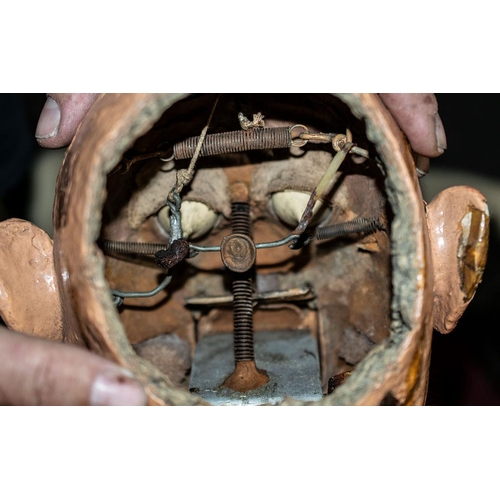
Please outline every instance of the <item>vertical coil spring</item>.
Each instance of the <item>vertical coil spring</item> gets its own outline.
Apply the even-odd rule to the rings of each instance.
[[[243,202],[232,202],[231,225],[233,234],[243,234],[247,236],[251,237],[250,210],[249,203]]]
[[[253,284],[251,271],[243,273],[233,273],[233,281],[232,285],[233,297],[233,318],[234,340],[234,348],[235,362],[246,361],[254,361],[253,316]],[[251,237],[250,210],[249,204],[245,202],[234,202],[232,205],[232,217],[231,222],[233,234],[243,234]]]
[[[254,361],[253,317],[253,309],[252,298],[253,294],[252,279],[243,275],[241,278],[235,277],[232,284],[233,298],[233,308],[234,348],[235,362],[246,361]]]

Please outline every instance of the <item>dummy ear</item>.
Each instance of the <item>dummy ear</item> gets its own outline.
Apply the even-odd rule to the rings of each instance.
[[[452,331],[472,299],[481,280],[486,263],[489,237],[489,213],[485,198],[479,191],[467,186],[454,186],[440,192],[427,207],[427,218],[434,269],[434,328],[442,333],[448,333]]]
[[[29,222],[18,219],[10,219],[0,223],[0,314],[5,323],[10,329],[47,339],[62,340],[62,318],[60,297],[53,262],[53,247],[51,238],[43,231]]]

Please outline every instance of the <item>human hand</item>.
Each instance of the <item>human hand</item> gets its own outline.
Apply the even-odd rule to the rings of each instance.
[[[147,404],[147,396],[144,390],[131,374],[114,363],[97,355],[78,347],[35,338],[0,327],[0,405],[30,406],[39,405],[103,405],[110,406],[143,405]]]

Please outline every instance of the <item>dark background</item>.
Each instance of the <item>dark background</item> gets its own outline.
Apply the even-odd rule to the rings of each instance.
[[[496,225],[492,223],[488,261],[483,280],[474,298],[454,331],[445,336],[434,331],[429,388],[427,405],[500,405],[500,335],[497,330],[496,315],[500,305],[497,293],[497,284],[500,279],[500,261],[495,257],[499,255],[500,239]],[[448,146],[447,150],[440,158],[432,160],[430,173],[421,181],[423,189],[433,186],[433,175],[448,179],[450,184],[467,184],[480,190],[482,185],[488,184],[488,200],[500,195],[500,163],[497,144],[500,131],[500,94],[437,94],[440,113],[446,131]],[[0,130],[2,139],[0,143],[0,221],[13,216],[28,219],[26,206],[31,194],[31,171],[34,160],[41,149],[33,138],[39,114],[45,101],[45,94],[0,94]],[[492,220],[499,216],[490,206]]]

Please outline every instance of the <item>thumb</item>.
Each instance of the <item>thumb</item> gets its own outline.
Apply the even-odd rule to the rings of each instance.
[[[379,95],[384,103],[408,138],[413,150],[417,153],[426,157],[437,157],[445,152],[447,145],[447,141],[444,127],[438,112],[438,103],[435,94],[427,93],[381,93]]]
[[[69,145],[74,136],[79,125],[91,107],[98,98],[100,94],[96,93],[53,93],[47,95],[47,100],[40,115],[35,134],[37,140],[40,145],[47,148],[60,148]]]
[[[0,405],[53,405],[146,405],[147,396],[144,390],[134,378],[132,374],[112,362],[78,347],[35,338],[0,327]]]

